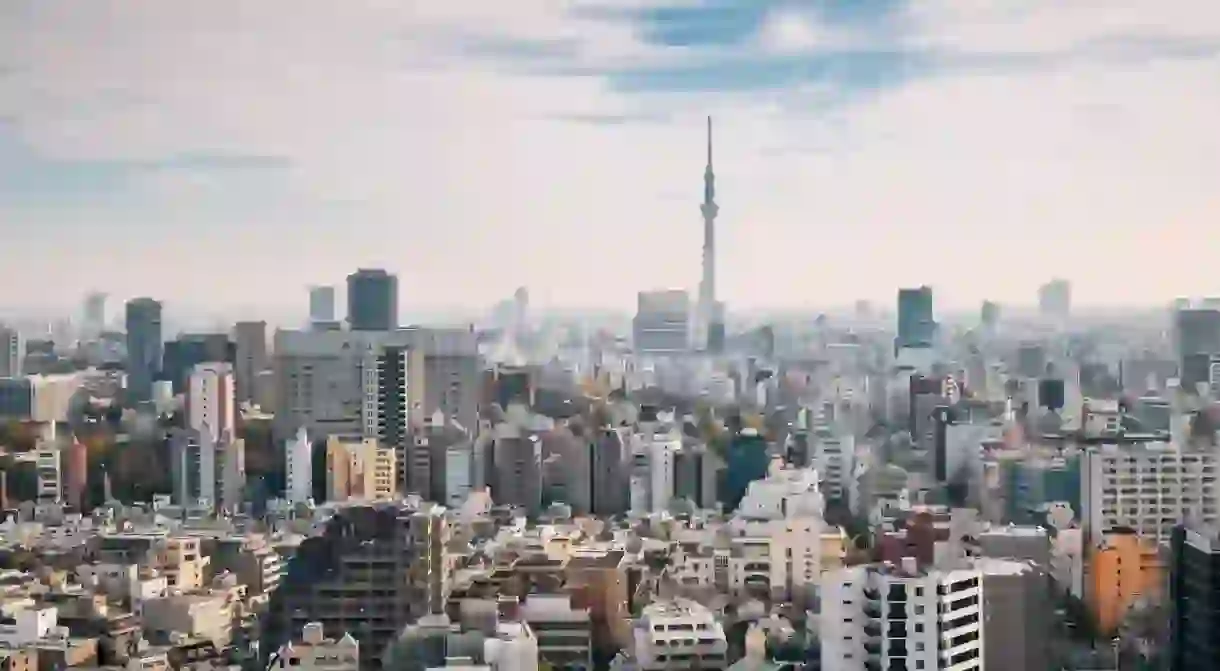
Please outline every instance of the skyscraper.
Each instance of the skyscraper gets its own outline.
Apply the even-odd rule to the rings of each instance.
[[[265,321],[237,322],[234,329],[234,337],[236,353],[235,375],[236,379],[236,399],[239,403],[244,402],[253,403],[255,398],[255,381],[258,375],[269,367],[267,348],[267,326]]]
[[[18,330],[0,324],[0,378],[7,377],[20,377],[24,355],[22,336]]]
[[[398,328],[398,294],[397,277],[381,269],[360,269],[347,277],[348,313],[348,320],[351,330],[360,331],[388,331]]]
[[[686,291],[678,290],[639,292],[637,300],[637,312],[633,322],[633,348],[638,355],[669,356],[688,351],[691,343],[690,330],[690,301]]]
[[[1061,279],[1054,279],[1041,286],[1038,293],[1039,309],[1043,316],[1058,319],[1064,319],[1069,316],[1071,305],[1071,285],[1068,281]]]
[[[701,349],[707,347],[709,336],[711,332],[716,310],[715,271],[715,222],[718,212],[718,206],[715,202],[715,179],[713,167],[712,128],[712,120],[710,115],[707,119],[707,160],[704,177],[705,186],[703,202],[700,207],[704,228],[703,232],[702,273],[696,310],[696,347]]]
[[[152,382],[161,370],[163,350],[162,333],[162,304],[153,298],[137,298],[127,302],[125,308],[125,323],[126,329],[128,389],[133,401],[146,401],[151,398]]]
[[[84,302],[83,311],[83,336],[87,338],[96,338],[105,328],[107,294],[98,292],[87,294]]]
[[[334,322],[336,313],[335,304],[335,288],[331,286],[316,286],[309,289],[309,320],[311,324]]]
[[[933,295],[931,287],[922,286],[918,288],[899,289],[898,298],[898,316],[896,348],[927,348],[932,346],[936,327],[933,311]]]

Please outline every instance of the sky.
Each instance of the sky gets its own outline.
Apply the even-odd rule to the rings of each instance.
[[[383,267],[398,274],[403,309],[488,305],[527,285],[534,305],[632,308],[637,290],[696,286],[699,279],[705,116],[715,117],[719,294],[733,309],[843,305],[861,297],[891,304],[898,286],[933,285],[939,306],[974,307],[983,299],[1031,305],[1038,285],[1056,275],[1072,281],[1077,304],[1160,304],[1177,296],[1220,294],[1220,239],[1214,233],[1220,212],[1220,4],[1212,0],[286,0],[0,0],[0,305],[76,307],[87,290],[105,290],[117,301],[148,294],[176,306],[306,311],[307,285],[339,283],[356,267]]]

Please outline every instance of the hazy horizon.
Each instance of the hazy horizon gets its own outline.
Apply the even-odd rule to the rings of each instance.
[[[1076,306],[1165,305],[1178,296],[1220,295],[1210,234],[1220,203],[1214,175],[1220,174],[1220,4],[1198,0],[964,3],[957,0],[538,0],[413,3],[313,0],[179,2],[8,0],[0,16],[0,304],[76,313],[87,290],[110,292],[112,312],[126,298],[146,295],[200,314],[304,314],[308,284],[340,284],[357,267],[383,267],[398,275],[404,313],[466,304],[482,310],[524,284],[538,307],[604,305],[629,312],[640,289],[696,286],[699,276],[705,115],[715,116],[719,295],[734,310],[849,304],[859,296],[890,310],[898,286],[933,285],[939,310],[973,310],[982,299],[1027,306],[1051,276],[1070,280]]]

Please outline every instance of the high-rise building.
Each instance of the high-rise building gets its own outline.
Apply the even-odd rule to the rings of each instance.
[[[690,302],[688,292],[681,290],[639,292],[637,303],[637,312],[633,322],[633,347],[636,354],[647,356],[669,356],[689,351],[691,343],[690,324]]]
[[[98,292],[87,294],[84,302],[82,332],[83,339],[90,339],[97,338],[105,330],[106,320],[106,306],[107,294]]]
[[[286,443],[284,453],[285,457],[286,493],[287,499],[294,503],[303,503],[313,498],[313,455],[312,442],[306,430],[302,428],[298,432],[295,437]]]
[[[396,407],[401,413],[403,394],[398,382],[388,382],[405,361],[406,409],[412,423],[421,424],[425,418],[439,409],[448,416],[476,415],[479,392],[477,340],[472,332],[460,329],[408,328],[394,331],[276,331],[273,357],[276,371],[275,414],[276,435],[282,440],[291,437],[303,426],[315,440],[324,440],[332,435],[377,437],[394,446],[398,439],[382,431],[382,419]],[[453,362],[460,371],[474,366],[470,379],[432,373],[437,361]],[[461,400],[463,406],[451,412],[431,405],[430,400],[450,398]],[[411,356],[391,355],[396,349],[422,351],[425,365],[410,367]],[[442,385],[444,394],[428,390],[435,385]]]
[[[0,325],[0,378],[20,377],[22,372],[22,364],[24,356],[23,341],[20,332],[13,328]]]
[[[521,430],[513,426],[505,426],[509,430],[496,437],[489,451],[489,485],[496,503],[520,506],[529,516],[536,516],[542,511],[542,456],[541,441],[538,435]]]
[[[186,398],[188,428],[207,435],[214,444],[236,437],[235,378],[233,367],[226,363],[204,363],[196,366],[190,376],[188,393]]]
[[[999,323],[1001,312],[1000,304],[990,301],[983,301],[980,313],[980,324],[985,332],[993,332]]]
[[[263,321],[246,321],[235,324],[234,335],[236,360],[234,369],[236,388],[236,398],[239,403],[254,403],[256,394],[255,382],[259,373],[267,369],[269,365],[267,347],[267,324]]]
[[[936,326],[933,309],[933,292],[930,286],[923,286],[916,288],[905,288],[898,291],[898,316],[896,349],[907,348],[930,348],[934,341]]]
[[[1071,306],[1071,283],[1062,279],[1053,279],[1040,287],[1038,294],[1039,310],[1043,316],[1059,319],[1067,318],[1070,314]]]
[[[710,115],[707,120],[707,160],[704,176],[704,198],[700,207],[703,224],[702,272],[696,309],[696,338],[695,345],[697,349],[706,349],[711,331],[711,325],[715,320],[716,299],[715,242],[715,222],[719,209],[715,199],[715,179],[713,167],[712,120]]]
[[[227,333],[183,333],[173,340],[164,343],[161,369],[158,379],[171,382],[174,393],[188,394],[190,376],[198,365],[210,363],[220,363],[237,364],[236,345]]]
[[[336,303],[335,288],[331,286],[316,286],[309,289],[309,323],[314,324],[328,324],[336,321]]]
[[[173,486],[173,499],[177,504],[193,506],[200,503],[230,511],[235,511],[242,501],[246,482],[244,440],[233,439],[227,434],[219,441],[213,441],[211,434],[191,429],[176,430],[170,437],[171,471]]]
[[[348,319],[349,327],[356,331],[388,331],[398,328],[398,290],[397,277],[381,269],[360,269],[347,277]]]
[[[856,566],[827,572],[822,578],[820,628],[822,668],[850,671],[876,668],[980,671],[983,667],[983,606],[984,592],[981,572],[973,568],[954,570],[923,569],[916,566],[912,557],[903,566],[885,565]]]
[[[1192,671],[1196,669],[1216,668],[1220,661],[1220,554],[1220,533],[1214,525],[1185,524],[1176,528],[1171,541],[1169,667],[1171,671]]]
[[[338,638],[350,632],[364,650],[384,651],[406,626],[429,614],[442,614],[449,596],[453,565],[448,556],[450,533],[443,506],[409,499],[405,502],[339,506],[321,532],[304,540],[293,555],[280,586],[272,594],[262,621],[260,650],[274,651],[309,622],[322,621],[327,637]],[[381,653],[367,655],[370,663],[362,668],[375,668]]]
[[[1177,310],[1174,323],[1181,387],[1188,392],[1194,392],[1199,382],[1210,382],[1211,363],[1220,357],[1220,310],[1208,307],[1197,307]]]
[[[162,324],[162,303],[150,298],[137,298],[125,303],[125,322],[127,337],[127,362],[128,388],[131,399],[136,402],[151,400],[152,384],[162,368],[163,345]]]

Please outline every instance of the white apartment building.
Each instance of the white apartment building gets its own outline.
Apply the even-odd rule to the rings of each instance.
[[[180,505],[193,505],[203,502],[208,507],[219,506],[229,510],[241,503],[246,480],[245,471],[245,445],[242,439],[233,440],[227,432],[220,441],[214,441],[210,433],[186,428],[173,434],[170,441],[171,455],[171,471],[174,488],[173,499]]]
[[[313,471],[312,444],[307,431],[302,427],[293,439],[287,442],[285,447],[287,498],[293,503],[303,503],[309,501],[313,496]]]
[[[727,668],[727,643],[723,626],[706,606],[692,600],[677,599],[670,601],[655,602],[645,607],[641,616],[635,621],[632,632],[635,659],[641,671],[673,671],[687,669],[715,670]]]
[[[812,465],[823,478],[823,494],[827,499],[847,500],[853,475],[855,444],[854,435],[838,432],[829,423],[815,427],[810,438],[812,445]]]
[[[632,438],[632,467],[630,477],[630,504],[632,513],[643,514],[667,510],[674,495],[675,481],[675,456],[682,448],[682,434],[672,426],[659,426],[645,424]]]
[[[195,366],[190,375],[187,398],[187,413],[188,427],[209,438],[212,443],[220,443],[228,437],[236,437],[236,403],[235,376],[232,366],[227,363],[204,363]]]
[[[320,622],[310,622],[303,626],[301,639],[285,643],[279,650],[275,658],[274,667],[279,669],[296,668],[306,671],[358,671],[360,654],[359,643],[348,633],[336,641],[325,637],[323,626]]]
[[[979,671],[983,668],[982,575],[975,569],[939,570],[920,570],[912,559],[902,566],[882,564],[844,568],[829,572],[823,577],[819,623],[823,668],[846,671],[870,669],[940,671]]]
[[[817,585],[821,571],[821,537],[824,526],[824,503],[817,469],[784,468],[776,460],[767,479],[751,482],[737,512],[726,526],[731,539],[728,566],[729,588],[735,592],[755,592],[786,600],[810,598]]]
[[[1081,470],[1082,488],[1082,519],[1088,541],[1095,546],[1105,531],[1118,527],[1128,527],[1144,538],[1160,543],[1169,543],[1173,526],[1183,521],[1210,524],[1220,521],[1220,497],[1217,486],[1217,467],[1220,462],[1220,455],[1214,451],[1183,449],[1169,443],[1150,442],[1131,445],[1106,445],[1090,448],[1084,453]]]

